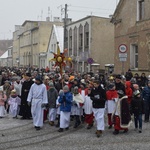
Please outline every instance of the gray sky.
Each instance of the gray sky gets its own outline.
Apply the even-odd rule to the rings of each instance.
[[[15,29],[14,28],[15,25],[22,25],[25,20],[32,20],[36,21],[37,20],[42,21],[46,20],[46,18],[48,15],[48,8],[50,8],[49,15],[51,18],[56,17],[61,17],[61,8],[64,8],[65,4],[68,4],[68,17],[73,19],[73,21],[77,20],[92,14],[93,15],[104,17],[109,17],[109,15],[113,14],[114,11],[119,0],[0,0],[0,40],[3,39],[8,39],[12,38],[12,33],[13,33]],[[64,15],[64,13],[62,13],[62,18]]]

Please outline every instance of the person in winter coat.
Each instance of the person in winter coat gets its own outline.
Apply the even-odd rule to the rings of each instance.
[[[115,84],[111,83],[109,86],[109,89],[106,93],[107,100],[106,103],[106,108],[107,112],[108,120],[109,129],[111,129],[113,124],[112,119],[112,113],[114,112],[115,108],[115,99],[119,98],[118,97],[117,91],[115,89]]]
[[[150,114],[150,81],[148,81],[148,85],[145,87],[144,88],[142,92],[142,97],[144,101],[144,115],[145,113],[144,121],[145,123],[149,122]]]
[[[125,92],[127,97],[128,95],[128,101],[129,105],[130,105],[132,97],[133,92],[131,88],[131,82],[130,81],[126,81],[125,86]]]
[[[62,95],[60,95],[60,97],[58,101],[60,104],[60,130],[59,128],[58,132],[63,132],[64,127],[67,131],[69,129],[70,117],[71,108],[73,99],[73,95],[72,94],[69,90],[69,87],[67,85],[63,87],[64,94]]]
[[[132,114],[134,114],[134,121],[135,127],[135,131],[139,130],[139,133],[143,132],[142,131],[142,116],[144,109],[144,104],[143,100],[140,95],[140,91],[138,90],[137,90],[134,92],[134,96],[131,102],[131,106]]]
[[[106,94],[105,90],[101,87],[100,82],[97,80],[96,80],[94,82],[93,81],[94,87],[91,92],[90,97],[92,101],[93,111],[94,115],[97,125],[97,129],[96,133],[97,137],[100,137],[102,135],[102,131],[103,131],[105,126],[104,121],[104,114],[105,108]]]
[[[54,122],[56,118],[56,110],[57,112],[56,107],[56,102],[58,95],[58,93],[54,86],[53,82],[49,82],[49,87],[50,87],[48,91],[47,90],[48,98],[48,102],[49,114],[49,118],[48,116],[49,120],[49,124],[52,126],[54,126]]]

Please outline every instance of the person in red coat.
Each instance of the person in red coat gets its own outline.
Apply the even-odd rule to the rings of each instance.
[[[130,106],[131,103],[133,92],[131,88],[131,82],[130,81],[126,81],[125,86],[125,92],[127,97],[128,95],[128,102]]]

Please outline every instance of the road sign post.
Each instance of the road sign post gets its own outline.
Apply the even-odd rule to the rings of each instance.
[[[127,61],[127,52],[126,54],[127,50],[127,46],[125,44],[121,44],[121,46],[120,44],[118,48],[119,52],[119,59],[122,63],[122,73],[124,76],[124,69],[125,71],[124,62]]]

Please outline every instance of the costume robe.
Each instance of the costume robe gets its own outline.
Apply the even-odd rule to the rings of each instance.
[[[43,108],[40,106],[43,104],[47,104],[48,102],[47,93],[46,86],[43,84],[38,85],[34,83],[31,87],[27,100],[29,102],[31,102],[31,111],[33,119],[33,122],[34,126],[42,127],[43,125]]]

